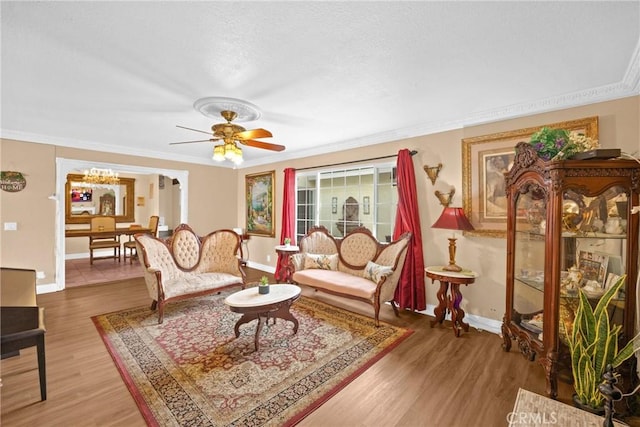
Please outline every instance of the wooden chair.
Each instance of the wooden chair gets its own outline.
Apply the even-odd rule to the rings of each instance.
[[[132,235],[129,235],[129,240],[123,244],[124,252],[124,260],[126,263],[127,255],[127,250],[129,250],[129,255],[128,257],[131,265],[134,258],[137,258],[136,242],[132,237]],[[149,234],[157,238],[157,234],[159,222],[159,216],[151,216],[148,227],[151,231],[150,230]]]
[[[45,332],[44,319],[44,308],[37,307],[36,298],[36,271],[25,269],[0,268],[0,299],[1,303],[0,312],[0,345],[2,358],[19,356],[21,349],[36,346],[38,363],[41,400],[46,400],[46,376],[44,336]]]
[[[111,216],[96,216],[91,219],[90,228],[92,232],[104,231],[105,232],[114,231],[114,235],[96,236],[90,236],[89,250],[90,254],[90,264],[92,265],[94,260],[101,259],[117,259],[119,263],[121,259],[120,254],[120,242],[119,235],[115,234],[116,224],[115,217]],[[97,257],[94,256],[94,250],[113,248],[113,255]]]

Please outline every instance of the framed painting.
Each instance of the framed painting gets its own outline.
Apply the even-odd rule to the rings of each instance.
[[[368,215],[370,214],[370,197],[368,196],[364,196],[363,199],[363,214]]]
[[[256,174],[246,175],[245,179],[246,187],[246,231],[248,235],[275,237],[275,219],[273,209],[275,202],[274,198],[275,176],[275,171],[270,171]]]
[[[504,173],[508,171],[514,160],[516,144],[522,141],[528,141],[532,135],[543,127],[558,128],[580,132],[593,139],[598,139],[598,116],[550,124],[481,136],[462,139],[463,201],[463,210],[476,230],[463,232],[466,235],[473,236],[506,238],[507,213],[507,200]]]

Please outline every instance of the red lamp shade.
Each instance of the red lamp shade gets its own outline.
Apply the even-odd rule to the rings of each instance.
[[[462,230],[466,231],[475,229],[466,217],[462,208],[458,207],[445,207],[437,221],[431,227],[435,228],[457,230]]]
[[[445,207],[437,221],[432,226],[432,228],[436,228],[456,230],[473,230],[474,228],[465,216],[462,208],[456,207]],[[456,239],[454,234],[454,237],[449,238],[449,265],[443,267],[443,270],[447,271],[458,272],[462,271],[462,268],[456,264],[455,258],[456,250]]]

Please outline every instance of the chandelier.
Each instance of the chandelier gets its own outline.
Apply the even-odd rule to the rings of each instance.
[[[237,165],[241,164],[243,161],[242,151],[233,140],[228,140],[223,144],[215,146],[213,152],[213,160],[218,161],[230,160]]]
[[[85,170],[84,175],[83,181],[90,185],[118,185],[119,183],[118,173],[115,173],[110,169],[91,168],[89,171]]]

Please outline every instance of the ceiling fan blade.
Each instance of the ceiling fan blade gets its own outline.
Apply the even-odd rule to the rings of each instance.
[[[270,150],[275,151],[281,151],[285,150],[286,147],[281,145],[268,143],[260,141],[252,140],[241,140],[241,139],[237,141],[245,145],[258,148]]]
[[[248,130],[241,132],[235,133],[234,138],[247,140],[248,139],[260,138],[271,137],[273,136],[270,131],[263,129],[260,128],[256,129]]]
[[[219,139],[208,139],[206,140],[199,140],[189,141],[177,142],[169,143],[169,145],[170,145],[189,144],[190,143],[209,142],[217,141]]]
[[[207,134],[211,134],[211,132],[209,131],[204,131],[196,129],[186,127],[178,125],[176,125],[176,127],[188,130],[190,130]]]

